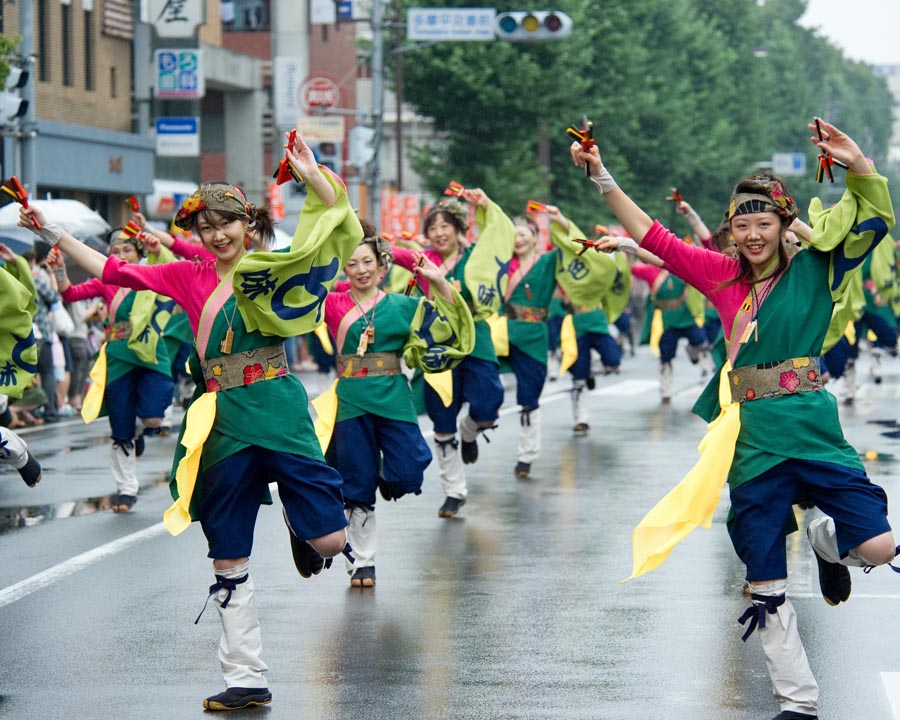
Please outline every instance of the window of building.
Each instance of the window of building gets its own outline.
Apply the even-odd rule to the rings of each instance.
[[[61,43],[62,65],[62,77],[63,85],[68,86],[72,85],[73,68],[74,64],[71,56],[72,48],[71,7],[68,5],[62,5],[62,34]]]
[[[94,49],[94,41],[93,14],[91,10],[85,9],[83,13],[84,19],[84,53],[83,60],[85,89],[90,91],[94,89],[94,61],[93,57]]]
[[[50,76],[49,69],[50,65],[49,48],[49,33],[48,0],[38,0],[37,10],[38,14],[38,78],[42,81],[48,81]]]
[[[270,27],[270,0],[223,0],[221,7],[221,18],[224,29],[230,31],[268,31]]]

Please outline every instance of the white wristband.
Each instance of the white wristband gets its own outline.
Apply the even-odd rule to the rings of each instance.
[[[53,247],[55,247],[65,232],[65,230],[55,223],[50,222],[42,225],[41,229],[34,229],[33,232],[39,236],[44,241]]]
[[[639,246],[633,238],[620,238],[617,250],[636,257]]]
[[[599,173],[590,175],[589,178],[598,188],[601,195],[604,195],[617,187],[617,184],[605,166],[601,166]]]

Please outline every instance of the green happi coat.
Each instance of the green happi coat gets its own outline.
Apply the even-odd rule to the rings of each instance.
[[[455,366],[471,352],[475,344],[476,330],[472,317],[460,294],[453,289],[454,303],[449,302],[437,292],[433,301],[396,294],[387,294],[374,305],[374,342],[368,345],[367,352],[401,354],[409,367],[427,372],[447,370]],[[336,422],[367,414],[371,414],[394,420],[417,423],[417,413],[407,378],[403,373],[368,377],[339,377],[336,389],[338,404]],[[361,315],[349,324],[340,353],[354,353],[373,313],[368,309],[365,316]]]
[[[795,255],[759,310],[757,340],[752,338],[738,349],[734,367],[740,367],[795,358],[820,356],[831,319],[834,302],[840,298],[867,256],[895,223],[886,179],[877,175],[855,175],[847,173],[847,190],[839,204],[825,211],[815,199],[810,208],[810,218],[814,228],[810,248]],[[825,461],[863,470],[857,451],[844,438],[839,420],[836,399],[830,392],[819,390],[745,402],[740,405],[740,431],[728,480],[732,490],[788,459]],[[719,415],[718,391],[720,377],[715,375],[695,405],[694,410],[709,423]]]

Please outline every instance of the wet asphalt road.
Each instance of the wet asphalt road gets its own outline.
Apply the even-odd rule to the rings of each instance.
[[[743,574],[725,532],[726,497],[711,530],[697,530],[660,569],[624,585],[617,582],[631,572],[630,534],[635,524],[692,466],[705,427],[689,410],[700,389],[698,371],[680,357],[675,370],[676,397],[669,407],[659,405],[654,360],[645,348],[624,363],[620,374],[599,379],[590,400],[591,434],[573,437],[567,378],[547,384],[543,401],[543,452],[527,481],[512,477],[518,422],[512,393],[490,444],[480,442],[481,458],[469,471],[470,498],[457,519],[441,520],[435,513],[442,500],[435,466],[428,469],[423,495],[379,505],[378,586],[373,590],[351,590],[342,563],[308,581],[296,576],[278,503],[261,510],[252,562],[273,704],[228,717],[319,720],[577,718],[609,720],[767,720],[777,713],[757,638],[742,644],[736,619],[748,603],[741,593]],[[199,526],[174,539],[159,524],[170,499],[165,481],[176,436],[151,439],[138,467],[143,489],[135,512],[123,516],[102,510],[113,485],[108,469],[108,428],[103,419],[89,427],[73,420],[23,435],[45,467],[44,481],[31,491],[9,469],[0,469],[0,600],[0,718],[200,718],[202,698],[223,688],[216,658],[219,624],[212,608],[194,625],[213,577]],[[852,602],[831,609],[818,593],[814,558],[802,533],[790,537],[790,592],[821,692],[821,719],[854,720],[900,719],[900,577],[883,567],[866,576],[854,569]],[[841,410],[848,439],[860,450],[882,454],[866,462],[870,475],[899,498],[900,440],[881,436],[885,428],[870,421],[896,417],[900,392],[900,363],[886,363],[883,385],[868,383],[863,366],[857,403]]]

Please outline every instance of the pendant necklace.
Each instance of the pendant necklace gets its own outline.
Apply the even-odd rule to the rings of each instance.
[[[237,307],[236,302],[231,315],[230,319],[225,312],[224,306],[221,310],[227,324],[227,328],[224,339],[220,344],[220,351],[224,354],[230,354],[232,350],[233,339],[234,335],[232,326]]]
[[[361,333],[356,353],[358,357],[363,357],[368,348],[369,344],[374,344],[375,336],[374,326],[375,308],[375,303],[372,308],[371,317],[367,317],[360,304],[351,296],[353,301],[360,313],[365,324],[363,331]]]

